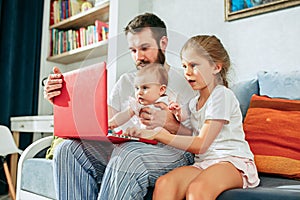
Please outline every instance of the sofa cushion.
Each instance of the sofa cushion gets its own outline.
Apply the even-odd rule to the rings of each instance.
[[[236,96],[240,104],[240,108],[242,113],[243,119],[245,118],[247,110],[248,109],[251,97],[254,94],[258,94],[258,83],[257,79],[251,79],[253,80],[248,80],[239,82],[230,87]]]
[[[239,199],[248,200],[283,200],[281,199],[288,200],[296,200],[300,199],[300,181],[284,178],[273,176],[263,175],[261,173],[259,177],[261,181],[260,184],[257,188],[245,189],[233,189],[223,192],[216,200],[241,200]]]
[[[46,156],[45,155],[46,159],[51,159],[49,160],[53,159],[55,149],[63,140],[64,142],[64,139],[57,136],[53,136],[53,141],[52,139],[51,146],[47,149]]]
[[[300,99],[300,71],[282,72],[266,72],[262,71],[257,74],[258,75],[258,79],[260,90],[260,96],[265,95],[274,98],[296,99]]]
[[[276,174],[292,178],[300,178],[300,123],[299,125],[300,117],[300,100],[290,100],[274,98],[270,98],[266,96],[253,95],[244,123],[244,130],[246,135],[246,139],[249,143],[251,149],[255,156],[255,161],[259,172]]]
[[[255,188],[247,189],[234,189],[228,190],[224,192],[218,196],[217,200],[254,200],[252,199],[259,200],[300,200],[300,181],[296,180],[279,177],[273,176],[269,176],[265,174],[260,174],[259,177],[261,181],[259,186]],[[149,187],[147,195],[144,199],[147,200],[151,200],[153,192],[153,187]]]
[[[29,192],[53,199],[56,199],[54,187],[53,174],[53,164],[52,160],[48,160],[43,158],[34,158],[24,161],[22,171],[21,185],[21,189]]]

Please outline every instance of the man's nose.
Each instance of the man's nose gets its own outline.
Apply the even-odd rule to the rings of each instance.
[[[142,51],[137,51],[136,58],[137,62],[139,60],[144,60],[144,52]]]

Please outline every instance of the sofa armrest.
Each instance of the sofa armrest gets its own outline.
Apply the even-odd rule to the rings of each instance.
[[[51,143],[53,139],[53,136],[47,136],[49,137],[42,138],[34,142],[25,149],[20,157],[19,161],[18,162],[17,178],[16,193],[16,199],[19,199],[20,189],[21,189],[21,185],[22,169],[24,161],[30,158],[32,158],[38,153],[42,150],[46,148],[51,146]]]

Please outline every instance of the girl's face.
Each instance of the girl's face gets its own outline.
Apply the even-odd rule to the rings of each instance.
[[[182,65],[184,68],[184,75],[186,79],[194,90],[202,90],[208,87],[210,89],[214,88],[215,87],[217,82],[216,77],[215,75],[220,72],[221,68],[214,64],[211,64],[208,59],[203,56],[199,55],[196,50],[195,50],[191,48],[184,50],[182,53]]]

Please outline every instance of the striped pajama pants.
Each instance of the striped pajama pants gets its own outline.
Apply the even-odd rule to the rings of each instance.
[[[142,200],[147,193],[148,186],[154,186],[156,179],[160,176],[177,167],[191,164],[194,162],[192,154],[191,154],[163,144],[152,145],[136,142],[129,142],[118,145],[107,143],[92,141],[66,140],[56,148],[54,156],[54,172],[56,193],[59,200],[123,200],[137,199]],[[100,184],[101,188],[99,193]]]

